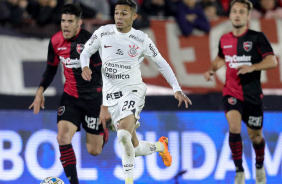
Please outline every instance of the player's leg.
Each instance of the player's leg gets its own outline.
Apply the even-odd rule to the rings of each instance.
[[[242,110],[242,105],[240,101],[235,98],[230,96],[226,96],[225,98],[224,96],[224,101],[226,113],[225,115],[229,125],[229,144],[232,154],[232,158],[234,162],[236,169],[236,171],[235,184],[244,184],[245,182],[245,177],[244,170],[242,165],[242,161],[243,145],[241,136]]]
[[[85,99],[81,100],[80,107],[79,105],[81,111],[83,114],[81,118],[82,125],[86,132],[86,142],[87,150],[91,155],[96,156],[100,154],[105,143],[107,142],[109,134],[108,133],[108,129],[104,130],[102,124],[99,125],[99,116],[101,108],[101,101],[102,97],[101,94],[95,98],[89,99]]]
[[[77,126],[70,122],[68,121],[62,120],[58,122],[58,131],[57,138],[61,155],[60,159],[66,176],[69,180],[70,184],[79,184],[78,180],[76,166],[76,157],[71,142],[73,136],[77,130]]]
[[[80,183],[78,181],[76,165],[76,159],[74,151],[71,142],[73,136],[78,129],[79,131],[80,123],[80,119],[81,115],[79,110],[76,108],[77,100],[77,99],[65,93],[64,93],[61,100],[59,110],[58,108],[57,122],[58,130],[57,139],[59,144],[61,156],[60,159],[64,169],[65,173],[71,184],[76,184]]]
[[[133,184],[133,177],[134,163],[135,153],[133,145],[131,140],[132,138],[132,134],[134,130],[136,121],[135,116],[132,114],[124,118],[119,121],[119,125],[117,133],[118,140],[122,151],[122,159],[123,169],[125,176],[125,184]]]
[[[256,184],[265,184],[266,182],[266,175],[265,170],[263,165],[264,161],[265,145],[265,140],[262,133],[263,121],[263,115],[262,106],[260,105],[249,105],[249,103],[246,107],[248,111],[247,110],[248,113],[246,118],[243,118],[244,122],[247,124],[247,128],[248,134],[251,140],[256,156]]]
[[[170,166],[172,162],[172,158],[168,150],[168,139],[165,137],[161,137],[158,142],[153,143],[146,141],[138,141],[138,140],[135,129],[132,134],[132,141],[135,151],[135,157],[140,156],[146,156],[156,152],[160,152],[159,153],[162,157],[164,164],[168,167]]]
[[[87,150],[91,155],[95,156],[99,155],[102,151],[104,141],[103,139],[103,135],[96,135],[88,133],[86,133],[86,142]]]

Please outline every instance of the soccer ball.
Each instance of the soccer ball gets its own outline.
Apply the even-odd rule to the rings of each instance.
[[[60,180],[62,179],[55,177],[51,176],[49,177],[48,177],[43,180],[42,180],[40,184],[66,184],[62,181],[64,180]]]

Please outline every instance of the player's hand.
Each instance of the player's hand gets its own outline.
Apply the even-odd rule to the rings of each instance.
[[[208,71],[204,73],[204,77],[206,81],[212,81],[211,75],[212,76],[213,76],[215,72],[211,70],[208,70]]]
[[[111,118],[111,116],[108,110],[108,107],[106,106],[101,105],[101,108],[99,118],[99,125],[102,123],[104,129],[106,129],[106,122],[110,120]]]
[[[242,66],[238,66],[236,69],[238,70],[237,75],[243,74],[250,73],[254,71],[254,67],[251,65],[240,65]]]
[[[43,90],[41,91],[39,87],[39,90],[38,90],[34,100],[32,104],[29,107],[29,109],[33,108],[33,112],[34,114],[38,114],[40,110],[40,108],[45,109],[44,105],[45,101],[44,95],[43,94]]]
[[[91,80],[92,76],[91,77],[92,73],[92,72],[90,68],[86,66],[83,68],[82,74],[81,74],[84,80],[89,81]]]
[[[178,107],[180,107],[183,101],[185,102],[185,107],[188,108],[188,104],[191,105],[192,105],[192,101],[181,91],[178,91],[174,93],[174,97],[179,101]]]

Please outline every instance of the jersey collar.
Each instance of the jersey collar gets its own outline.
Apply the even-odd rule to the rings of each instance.
[[[249,29],[248,28],[245,30],[246,31],[241,34],[242,35],[236,36],[232,33],[234,32],[231,32],[232,36],[236,38],[238,38],[244,35],[248,32]]]
[[[128,37],[130,35],[134,28],[130,28],[132,29],[130,31],[126,33],[122,33],[117,30],[116,25],[114,25],[114,31],[117,36],[124,37]]]

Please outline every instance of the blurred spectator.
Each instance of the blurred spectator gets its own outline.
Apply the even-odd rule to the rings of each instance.
[[[276,0],[260,0],[259,3],[259,7],[257,9],[253,9],[251,16],[251,18],[263,18],[267,19],[278,18],[282,18],[282,8],[280,7],[276,4]]]
[[[208,33],[210,29],[210,25],[206,17],[202,8],[198,6],[196,6],[196,0],[182,0],[177,2],[176,3],[177,7],[176,20],[181,31],[184,36],[189,36],[192,32],[194,28],[196,28],[205,32]]]
[[[221,4],[220,0],[202,0],[200,3],[200,4],[203,8],[204,10],[206,6],[208,7],[213,6],[217,7],[216,8],[217,15],[222,16],[228,15],[226,13],[226,11],[225,13]]]
[[[25,11],[26,13],[26,8],[28,4],[28,1],[26,0],[6,0],[4,1],[0,1],[0,22],[3,24],[8,23],[12,25],[18,25],[23,22],[22,21],[24,17]]]
[[[103,20],[107,20],[110,19],[110,5],[108,1],[106,0],[79,0],[80,5],[82,9],[82,17],[85,18],[94,18]]]
[[[229,14],[229,12],[230,4],[232,0],[219,0],[222,6],[223,10],[223,14],[228,16]]]
[[[278,0],[278,4],[281,8],[282,6],[282,0]]]
[[[206,16],[209,21],[214,21],[218,19],[219,18],[218,15],[217,10],[218,12],[215,2],[209,1],[205,1],[207,2],[203,3],[203,9]]]
[[[141,8],[140,8],[142,12],[143,12],[149,16],[161,17],[165,17],[174,16],[176,11],[176,8],[174,2],[171,0],[143,0],[143,2]]]
[[[36,21],[38,25],[45,25],[49,23],[55,23],[59,24],[61,19],[61,10],[64,4],[64,1],[60,0],[36,0],[30,2],[27,8],[28,13],[30,14],[32,18]]]

